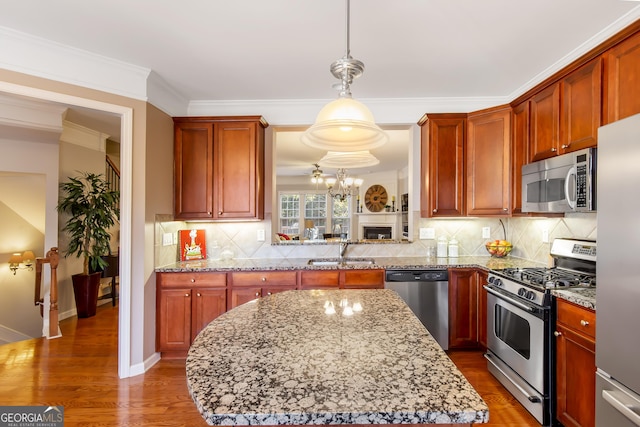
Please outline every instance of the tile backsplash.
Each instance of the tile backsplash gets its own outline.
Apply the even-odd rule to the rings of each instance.
[[[380,256],[425,256],[427,246],[435,245],[436,240],[419,240],[419,228],[434,228],[436,239],[442,235],[448,240],[454,238],[459,242],[459,256],[488,256],[484,246],[486,241],[505,238],[513,244],[514,248],[510,256],[544,263],[548,263],[550,246],[554,238],[565,237],[596,240],[597,234],[596,213],[567,214],[560,218],[503,218],[502,222],[497,218],[425,219],[420,217],[419,212],[414,212],[413,242],[392,244],[357,244],[349,246],[347,256]],[[338,244],[271,245],[271,218],[256,222],[231,222],[217,223],[172,221],[172,215],[157,215],[155,227],[155,266],[160,267],[172,264],[179,260],[178,245],[172,243],[163,246],[163,235],[171,233],[172,237],[178,230],[195,228],[206,230],[207,256],[211,258],[217,258],[222,250],[230,250],[236,258],[295,258],[334,257],[338,255]],[[482,238],[482,227],[490,227],[490,239]],[[265,230],[266,242],[260,242],[257,238],[259,230]],[[543,242],[543,234],[548,234],[548,243]]]

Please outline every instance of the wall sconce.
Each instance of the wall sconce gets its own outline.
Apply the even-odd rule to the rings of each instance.
[[[35,254],[30,250],[26,250],[23,254],[17,253],[12,254],[9,260],[9,267],[15,276],[18,269],[26,269],[33,272],[33,265],[35,258]],[[23,264],[22,266],[19,264]]]

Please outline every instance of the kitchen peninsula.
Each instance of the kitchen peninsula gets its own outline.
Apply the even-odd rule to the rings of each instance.
[[[190,393],[203,418],[211,425],[246,424],[275,425],[338,424],[471,424],[488,422],[488,407],[408,307],[392,290],[315,290],[282,292],[244,304],[220,316],[203,329],[190,348],[186,363],[187,381]]]

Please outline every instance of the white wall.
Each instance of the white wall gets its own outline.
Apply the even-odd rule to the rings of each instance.
[[[10,272],[6,263],[10,253],[32,249],[36,256],[44,256],[51,247],[57,246],[58,216],[55,207],[57,203],[58,185],[58,146],[54,144],[26,141],[4,140],[0,139],[0,171],[9,173],[34,174],[34,179],[41,180],[41,184],[31,186],[33,194],[24,194],[24,198],[33,198],[33,202],[36,207],[33,212],[40,212],[40,219],[27,221],[17,213],[11,223],[11,227],[23,227],[25,233],[18,233],[18,237],[4,233],[0,234],[0,252],[2,267],[0,271],[0,282],[8,283],[6,288],[13,289],[13,296],[16,307],[25,307],[24,327],[27,335],[33,335],[42,336],[42,333],[35,334],[36,329],[34,325],[36,319],[42,331],[42,321],[38,312],[33,313],[33,303],[35,279],[35,272],[19,271],[14,277]],[[49,270],[45,268],[43,276],[44,289],[48,289],[49,283]],[[45,224],[44,229],[48,231],[43,234],[38,230],[40,226],[33,226],[30,222],[41,222]],[[11,279],[17,279],[23,286],[14,289],[16,282]],[[27,241],[20,241],[20,236],[30,236]],[[17,326],[11,329],[22,330],[22,326]],[[27,245],[35,245],[29,249]],[[3,193],[0,192],[0,202]],[[23,324],[19,322],[12,325]]]

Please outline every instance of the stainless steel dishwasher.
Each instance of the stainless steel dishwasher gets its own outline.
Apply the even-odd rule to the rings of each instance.
[[[386,270],[385,288],[395,290],[423,324],[444,350],[448,349],[449,334],[448,327],[448,271],[436,269],[432,270]]]

